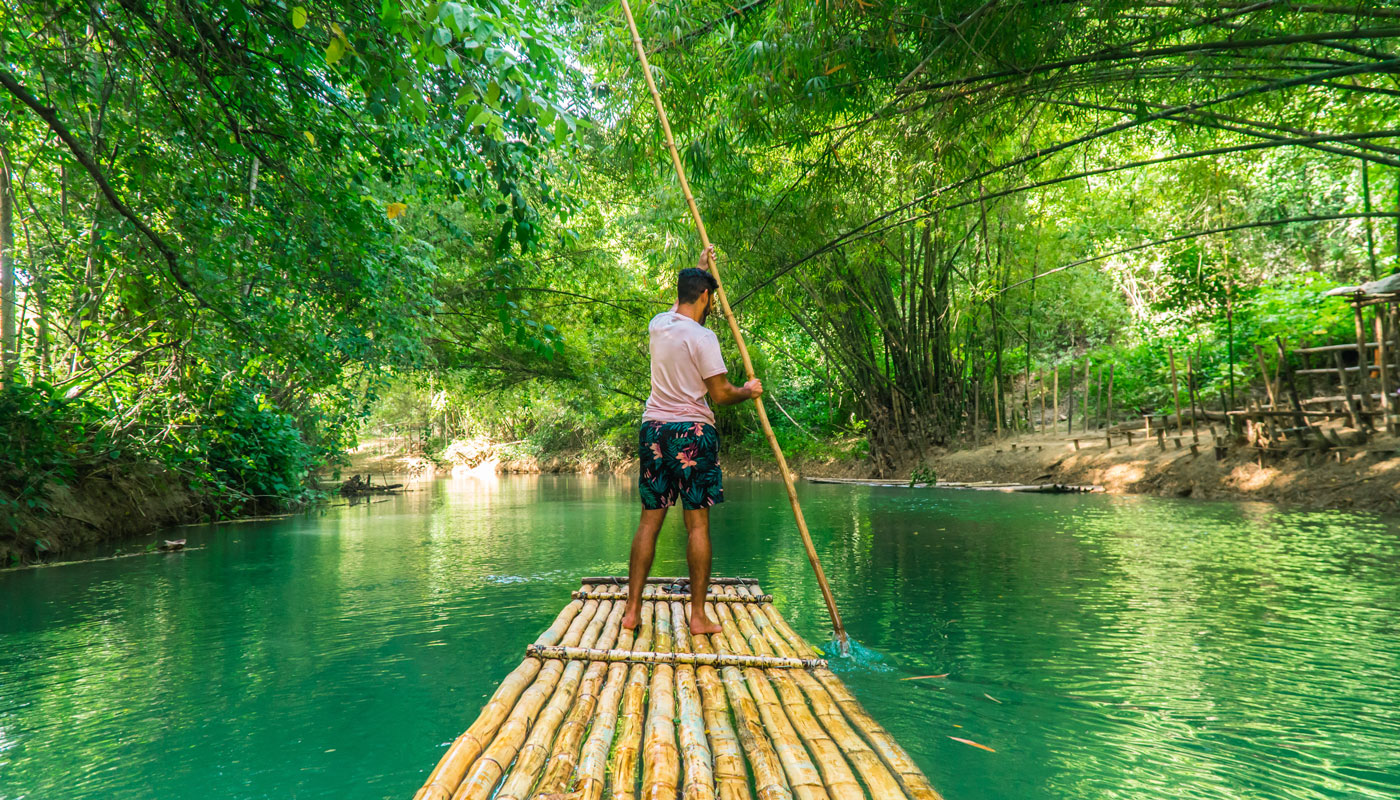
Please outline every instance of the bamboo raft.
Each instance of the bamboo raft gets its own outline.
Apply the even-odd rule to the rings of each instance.
[[[686,579],[652,579],[645,588],[642,621],[635,631],[620,628],[625,598],[625,578],[587,578],[553,623],[527,650],[527,658],[505,678],[470,727],[452,743],[413,800],[601,800],[710,800],[942,800],[900,744],[864,710],[815,649],[795,633],[752,579],[722,578],[713,582],[705,609],[724,629],[716,635],[689,635],[689,598],[672,591]]]

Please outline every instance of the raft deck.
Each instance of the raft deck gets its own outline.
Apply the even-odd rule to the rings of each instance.
[[[553,623],[527,650],[527,657],[503,681],[473,724],[451,744],[414,800],[531,800],[538,798],[684,800],[858,800],[940,800],[940,796],[898,743],[865,711],[827,665],[820,652],[795,633],[752,578],[716,578],[711,586],[706,611],[724,628],[719,634],[691,636],[687,624],[689,607],[684,578],[654,578],[645,586],[642,624],[634,631],[620,628],[626,594],[625,577],[587,578]]]

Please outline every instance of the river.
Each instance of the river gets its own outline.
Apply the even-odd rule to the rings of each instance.
[[[906,747],[948,799],[1131,798],[1395,798],[1400,783],[1400,524],[1374,515],[1286,510],[1267,505],[1113,496],[1052,496],[803,485],[803,506],[859,656],[834,665],[864,704]],[[276,521],[181,528],[192,551],[0,573],[0,799],[152,798],[410,798],[434,763],[587,574],[621,574],[636,513],[634,487],[610,478],[547,476],[434,480],[387,501],[331,508]],[[797,630],[814,643],[828,637],[825,612],[779,484],[730,480],[725,504],[713,513],[717,573],[756,576]],[[655,573],[684,574],[684,532],[673,518],[662,535]]]

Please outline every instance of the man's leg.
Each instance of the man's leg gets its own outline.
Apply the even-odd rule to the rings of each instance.
[[[643,508],[637,530],[632,543],[629,564],[629,588],[625,612],[621,624],[624,628],[633,629],[639,625],[641,617],[641,606],[643,591],[653,561],[657,537],[667,512],[667,507],[656,509]]]
[[[709,508],[683,510],[683,514],[688,536],[687,555],[691,592],[691,613],[689,623],[691,634],[708,634],[720,632],[721,626],[706,615],[704,607],[711,572],[712,552],[709,537]]]

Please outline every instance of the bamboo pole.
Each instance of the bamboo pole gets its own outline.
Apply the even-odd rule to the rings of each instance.
[[[675,669],[675,678],[678,730],[684,781],[681,791],[681,800],[713,800],[716,796],[715,774],[712,754],[705,732],[704,706],[698,685],[694,665],[680,664]],[[681,601],[670,601],[671,617],[678,623],[674,625],[672,651],[679,655],[694,655],[690,651],[687,617]]]
[[[812,713],[801,691],[793,678],[793,672],[769,669],[766,673],[770,692],[776,687],[781,707],[786,717],[810,753],[823,781],[827,794],[834,800],[865,800],[865,796],[841,750]],[[719,606],[721,615],[732,614],[741,637],[731,637],[740,653],[773,657],[775,653],[753,623],[751,615],[740,605],[729,607]]]
[[[731,721],[727,697],[718,670],[712,665],[699,665],[694,667],[694,675],[699,687],[704,725],[703,732],[708,734],[713,766],[713,778],[719,800],[752,800],[743,752]],[[706,637],[688,637],[684,626],[678,626],[677,649],[685,648],[696,655],[716,655],[712,652],[703,652],[708,646]],[[685,614],[680,619],[689,619],[689,604],[681,604]],[[687,753],[683,737],[683,754]]]
[[[872,798],[903,800],[909,798],[894,775],[879,757],[850,725],[829,692],[806,670],[797,670],[789,673],[807,698],[815,715],[868,787]],[[755,628],[762,634],[774,653],[781,657],[796,657],[797,653],[782,637],[766,614],[753,606],[739,606],[735,608],[748,614]]]
[[[793,797],[797,800],[831,800],[825,788],[821,776],[784,711],[763,670],[753,667],[742,669],[743,679],[789,783]],[[747,654],[747,649],[727,606],[716,604],[712,607],[723,629],[710,637],[720,651],[735,654]]]
[[[627,590],[603,589],[574,591],[572,595],[573,599],[588,600],[625,600],[628,594]],[[772,595],[764,595],[756,597],[737,597],[709,592],[706,598],[706,602],[751,602],[764,603],[773,601]],[[643,596],[658,601],[687,600],[690,594],[660,591]]]
[[[764,727],[755,702],[745,685],[743,676],[737,667],[725,666],[720,671],[722,684],[734,716],[738,738],[753,770],[753,781],[758,800],[792,800],[793,796],[777,753]],[[697,652],[723,654],[730,653],[721,634],[695,636],[693,642]],[[712,606],[706,609],[713,619],[718,619],[716,609]]]
[[[642,752],[642,782],[641,799],[646,800],[672,800],[676,799],[680,778],[680,756],[676,741],[674,677],[674,666],[660,662],[652,670]],[[655,637],[654,649],[659,653],[671,653],[673,646],[670,602],[656,602],[654,611]]]
[[[618,730],[607,769],[611,777],[609,797],[615,800],[630,800],[635,797],[639,751],[644,730],[644,700],[648,684],[648,669],[646,664],[636,663],[630,666],[622,697],[617,724]],[[644,612],[643,626],[647,627],[645,640],[638,634],[635,649],[639,651],[650,650],[655,632],[655,602],[643,602]]]
[[[442,757],[421,788],[415,793],[414,800],[448,800],[457,789],[467,771],[490,742],[520,696],[536,677],[544,663],[539,659],[527,658],[517,668],[507,675],[475,720],[453,743]],[[550,627],[536,639],[537,644],[554,645],[563,639],[577,615],[584,606],[584,602],[575,600],[565,606]]]
[[[581,698],[576,697],[584,676],[585,663],[571,661],[566,667],[553,696],[531,730],[500,790],[495,795],[496,800],[525,800],[551,755],[551,745],[562,722]],[[620,602],[612,603],[601,631],[596,637],[596,646],[607,649],[616,641],[625,605]],[[596,622],[604,620],[604,603],[595,616],[595,621],[585,633],[583,643],[590,642],[590,632]]]
[[[561,727],[555,740],[546,766],[536,791],[540,796],[563,792],[579,764],[579,748],[594,721],[595,710],[611,708],[615,719],[617,702],[627,670],[627,666],[617,663],[595,662],[588,665],[576,702]],[[633,645],[635,629],[620,629],[616,643],[618,649],[629,650]],[[619,676],[615,682],[611,680],[615,672]],[[605,678],[609,682],[603,686]]]
[[[752,401],[762,429],[777,461],[808,559],[815,574],[832,622],[834,633],[844,652],[849,651],[849,641],[797,498],[794,480],[767,416],[761,396]],[[638,58],[661,125],[665,143],[704,250],[711,246],[701,215],[690,188],[648,60],[644,46],[627,0],[622,0],[621,4]],[[716,258],[711,258],[711,269],[718,286],[715,292],[741,356],[748,379],[755,379],[754,369],[742,335],[727,299]]]
[[[624,692],[631,688],[629,668],[624,664],[613,664],[609,670],[607,683],[599,700],[599,709],[583,748],[577,771],[578,779],[576,792],[570,796],[581,800],[600,800],[606,788],[609,762],[609,750],[614,740],[614,732],[617,728],[621,709],[619,703]],[[649,650],[651,643],[654,610],[652,602],[643,602],[641,622],[635,633],[634,648],[639,651]],[[631,670],[646,670],[643,665],[634,665]],[[635,782],[635,772],[628,772],[629,780]]]
[[[452,800],[485,800],[492,796],[506,769],[514,760],[545,703],[555,691],[565,671],[565,662],[552,659],[545,661],[533,685],[522,694],[490,745],[475,762],[452,797]],[[595,643],[610,608],[609,602],[587,601],[562,641],[569,646]]]
[[[1057,429],[1059,410],[1059,373],[1058,366],[1054,367],[1053,388],[1053,416],[1051,430]]]
[[[530,645],[526,652],[534,657],[569,661],[661,665],[693,665],[755,667],[779,669],[801,669],[829,665],[825,659],[784,659],[738,655],[722,656],[684,652],[648,652],[580,647],[544,646]],[[724,605],[749,605],[753,603],[737,599]]]
[[[888,732],[875,721],[829,668],[816,668],[810,672],[829,693],[845,716],[869,743],[899,780],[907,794],[915,800],[942,800],[941,796],[932,786],[908,754]],[[821,654],[793,630],[771,604],[756,607],[762,609],[776,628],[788,641],[798,655],[810,657]]]
[[[608,576],[586,577],[580,579],[580,584],[600,584],[608,586],[627,586],[629,581],[628,576]],[[757,583],[756,579],[743,577],[712,576],[708,582],[711,586],[738,585],[749,585]],[[649,576],[645,581],[645,585],[656,585],[689,584],[689,576],[667,577],[663,576]]]
[[[1366,419],[1364,413],[1364,408],[1360,403],[1354,392],[1347,373],[1343,366],[1339,352],[1332,353],[1339,377],[1342,391],[1348,411],[1351,427],[1358,430],[1364,430]]]

